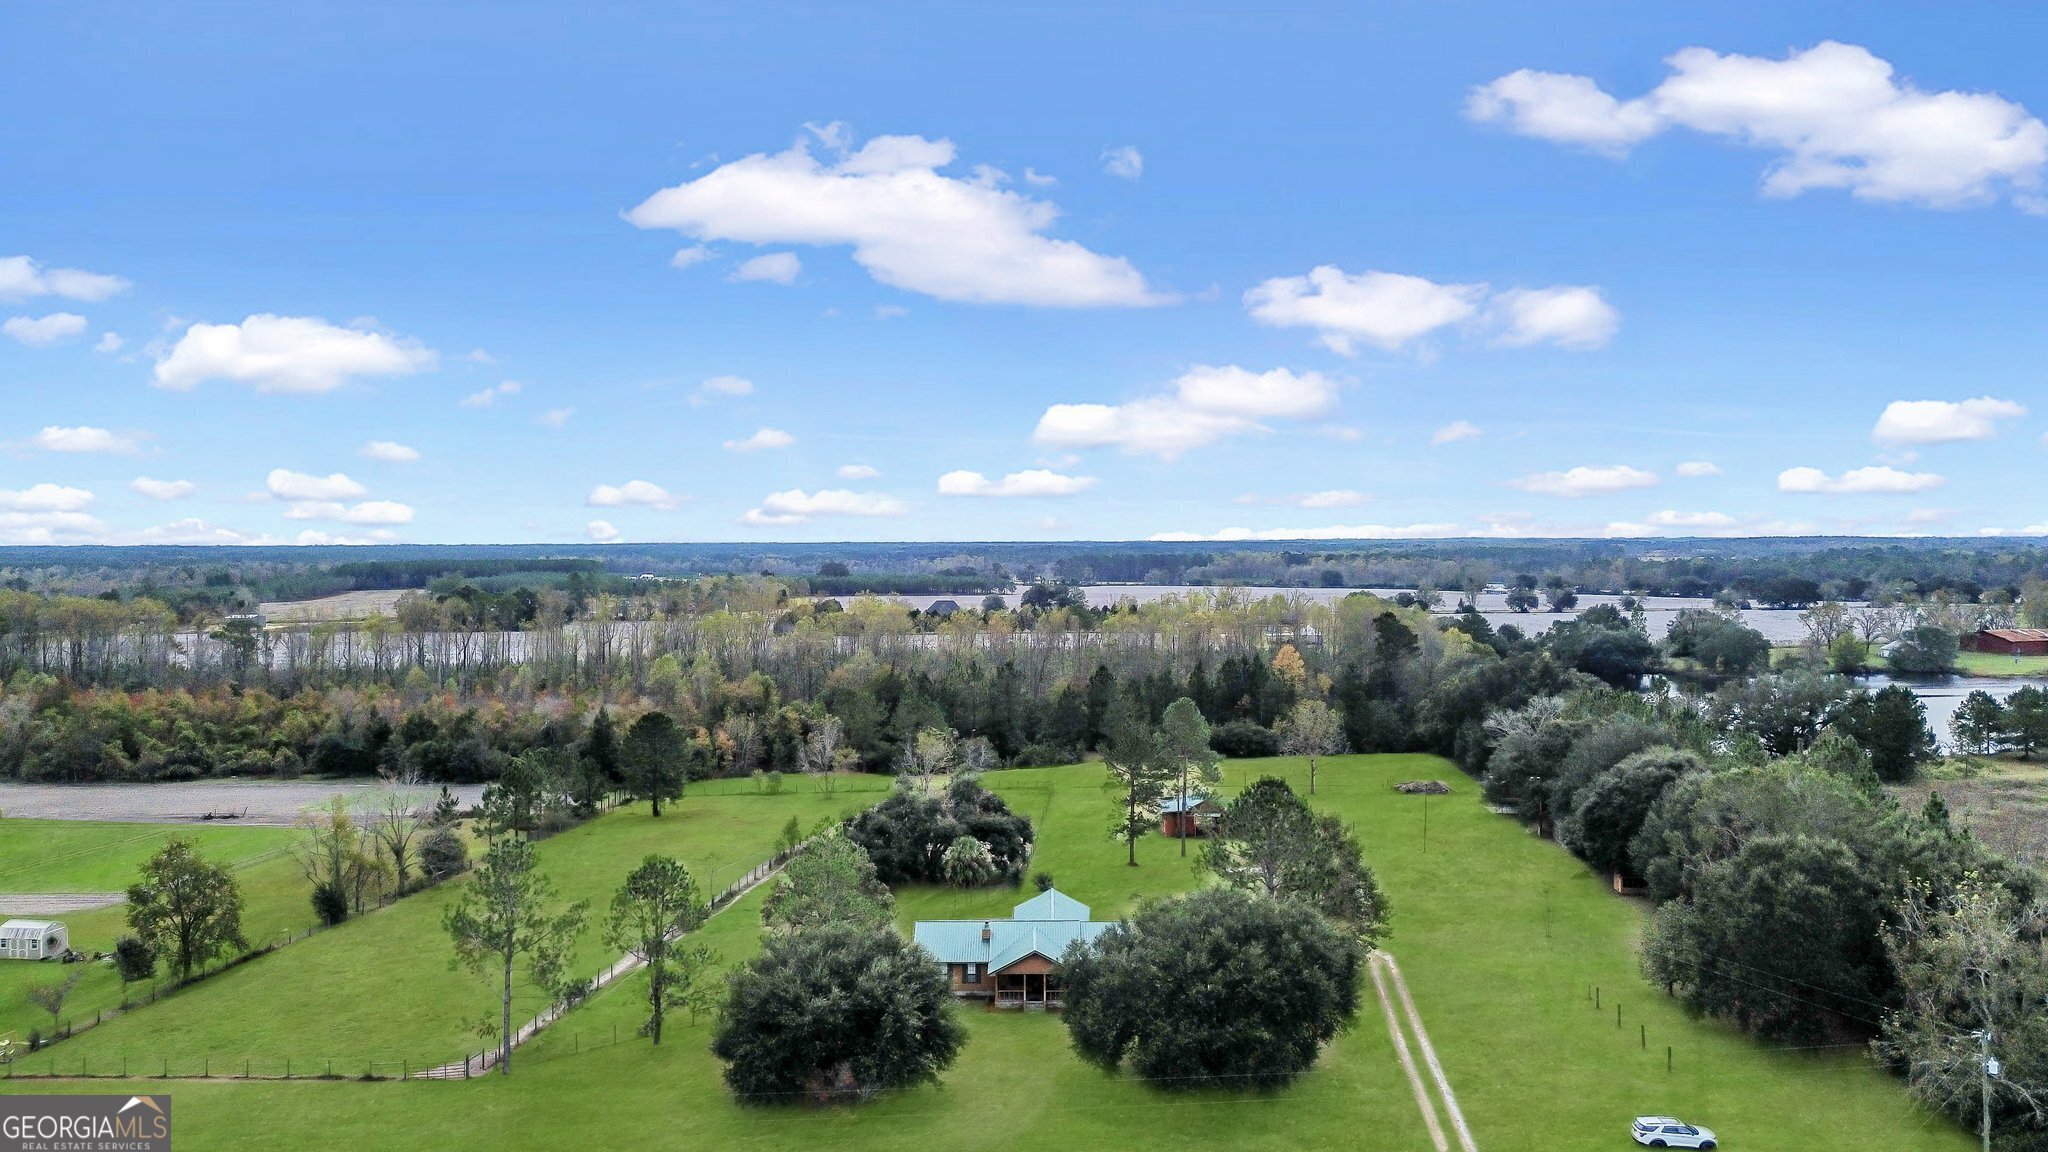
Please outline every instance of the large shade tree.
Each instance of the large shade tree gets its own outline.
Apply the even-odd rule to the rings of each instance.
[[[658,1046],[669,1008],[690,1005],[701,999],[699,981],[714,961],[709,948],[691,943],[685,935],[702,924],[709,910],[686,866],[673,859],[651,854],[629,874],[612,901],[604,935],[607,943],[642,961],[647,975],[649,1017],[641,1029]]]
[[[191,840],[172,838],[143,867],[141,879],[127,890],[127,921],[138,937],[176,969],[180,980],[189,980],[195,970],[230,950],[248,947],[239,924],[244,901],[232,872],[227,867],[203,859]]]

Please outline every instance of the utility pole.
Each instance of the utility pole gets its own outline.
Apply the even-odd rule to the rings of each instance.
[[[1987,1028],[1973,1033],[1980,1043],[1981,1139],[1983,1152],[1991,1152],[1991,1078],[2000,1070],[1997,1061],[1990,1055],[1991,1033]]]

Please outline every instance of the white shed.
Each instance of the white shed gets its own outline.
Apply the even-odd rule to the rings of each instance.
[[[0,960],[39,960],[63,955],[69,948],[68,930],[62,922],[38,920],[11,919],[0,924]]]

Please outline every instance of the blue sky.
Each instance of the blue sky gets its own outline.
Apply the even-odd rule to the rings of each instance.
[[[936,6],[209,5],[13,5],[0,20],[0,443],[0,543],[972,539],[1314,536],[2046,533],[2048,324],[2048,80],[2037,64],[2048,13],[2025,5],[1518,5],[1042,7],[1022,17]]]

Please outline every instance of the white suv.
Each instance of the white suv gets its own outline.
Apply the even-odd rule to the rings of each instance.
[[[1638,1145],[1684,1149],[1715,1149],[1718,1143],[1712,1129],[1686,1124],[1672,1117],[1637,1117],[1632,1125],[1631,1136]]]

